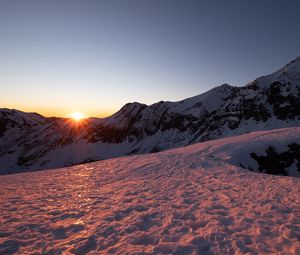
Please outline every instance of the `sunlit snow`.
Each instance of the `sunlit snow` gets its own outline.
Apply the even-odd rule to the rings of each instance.
[[[262,147],[270,144],[284,146],[284,142],[300,141],[300,128],[288,128],[271,131],[264,131],[212,141],[154,154],[125,157],[60,169],[11,175],[0,176],[0,254],[223,254],[300,254],[300,178],[277,176],[251,172],[239,167],[239,160],[245,160],[241,155],[249,145],[253,149],[256,144]]]

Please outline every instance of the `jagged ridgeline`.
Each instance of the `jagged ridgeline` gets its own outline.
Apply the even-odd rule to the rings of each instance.
[[[236,87],[224,84],[200,95],[177,102],[159,102],[149,106],[138,103],[128,103],[112,116],[102,119],[92,118],[88,119],[80,125],[71,125],[67,119],[59,118],[47,118],[34,113],[26,113],[15,110],[0,109],[0,173],[5,173],[52,168],[65,166],[126,155],[154,152],[176,147],[185,146],[190,144],[254,131],[288,127],[300,125],[300,58],[298,57],[279,70],[269,75],[261,77],[242,87]]]

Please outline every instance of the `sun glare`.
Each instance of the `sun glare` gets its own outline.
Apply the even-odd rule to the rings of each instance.
[[[75,112],[71,114],[70,113],[71,118],[76,121],[79,121],[83,119],[84,118],[85,118],[84,114],[83,114],[79,112]]]

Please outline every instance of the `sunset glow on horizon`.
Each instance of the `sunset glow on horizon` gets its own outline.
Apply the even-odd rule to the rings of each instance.
[[[0,103],[4,104],[0,106],[2,108],[14,109],[25,112],[34,112],[40,114],[45,117],[54,117],[71,118],[71,113],[76,112],[74,109],[81,109],[77,111],[84,113],[85,118],[93,117],[100,118],[104,118],[109,116],[120,109],[121,104],[119,108],[118,105],[110,108],[108,104],[107,107],[103,107],[100,105],[91,107],[85,103],[80,104],[78,103],[76,104],[58,103],[51,105],[42,102],[40,103],[30,101],[25,103],[21,102],[10,102],[4,100]]]
[[[70,116],[73,120],[77,121],[81,121],[82,119],[87,118],[85,115],[80,112],[74,112],[70,114]]]

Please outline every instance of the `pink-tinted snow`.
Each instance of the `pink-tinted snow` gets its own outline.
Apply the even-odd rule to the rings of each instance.
[[[251,172],[239,167],[234,157],[246,148],[255,144],[283,143],[286,138],[291,141],[300,140],[300,127],[279,130],[258,132],[204,143],[154,154],[125,157],[60,169],[4,176],[0,176],[0,254],[223,254],[300,254],[300,178],[274,176]]]

